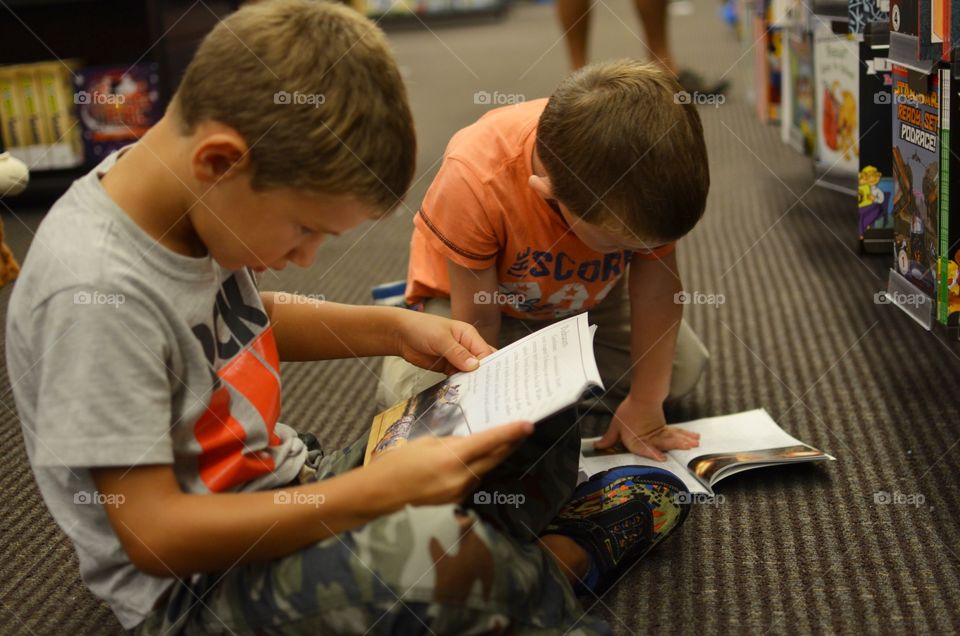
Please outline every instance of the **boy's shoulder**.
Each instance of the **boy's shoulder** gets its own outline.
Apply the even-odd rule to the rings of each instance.
[[[531,149],[536,126],[547,102],[547,98],[543,98],[496,108],[487,112],[475,122],[457,132],[451,139],[446,150],[445,159],[453,159],[466,165],[482,180],[499,172],[503,166],[524,158],[527,150]],[[483,93],[489,97],[490,93]]]
[[[66,193],[53,205],[41,223],[31,244],[10,300],[11,318],[31,312],[52,297],[64,292],[77,293],[80,304],[93,293],[115,298],[119,293],[131,298],[177,271],[171,264],[164,270],[163,250],[112,201],[100,185],[99,177],[111,164],[105,162],[73,183]]]

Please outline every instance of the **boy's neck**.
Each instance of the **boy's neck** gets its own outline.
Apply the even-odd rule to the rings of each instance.
[[[103,177],[101,183],[109,197],[144,231],[161,245],[178,254],[193,257],[201,257],[207,255],[207,250],[194,230],[189,213],[195,199],[188,185],[190,176],[177,171],[190,159],[183,157],[183,139],[169,115],[165,115],[137,143],[130,147]]]

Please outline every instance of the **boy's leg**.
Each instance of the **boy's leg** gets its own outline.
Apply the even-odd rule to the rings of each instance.
[[[444,379],[445,375],[441,373],[429,371],[416,366],[399,357],[393,356],[388,356],[384,358],[375,398],[378,413],[418,393]],[[449,299],[443,298],[433,298],[424,302],[424,312],[445,317],[450,317],[451,312]]]
[[[630,350],[630,305],[624,277],[603,301],[590,311],[590,321],[598,326],[595,338],[595,347],[598,366],[607,391],[605,403],[614,409],[629,391],[633,363]],[[710,355],[704,344],[683,319],[678,332],[668,400],[674,400],[682,397],[693,390],[706,367]]]
[[[164,607],[154,611],[136,631],[141,634],[212,633],[248,634],[253,633],[304,634],[330,633],[367,634],[425,633],[448,634],[497,633],[504,631],[527,633],[560,633],[575,625],[570,633],[609,634],[609,627],[597,618],[584,615],[569,583],[552,556],[535,543],[519,543],[478,518],[476,512],[451,506],[409,507],[273,562],[240,566],[222,574],[205,575],[177,583]]]

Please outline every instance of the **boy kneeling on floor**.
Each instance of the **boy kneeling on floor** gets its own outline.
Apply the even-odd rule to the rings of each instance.
[[[586,633],[609,633],[606,623],[583,613],[574,590],[598,592],[683,521],[688,509],[675,503],[684,486],[663,470],[635,467],[604,474],[574,489],[578,440],[571,422],[512,423],[468,437],[419,439],[361,468],[365,440],[324,456],[278,420],[280,409],[279,361],[394,355],[424,367],[470,370],[492,350],[468,324],[394,308],[273,302],[273,294],[259,292],[257,272],[309,265],[325,235],[341,233],[396,206],[414,174],[415,137],[404,88],[382,32],[345,6],[301,0],[280,0],[245,6],[205,38],[162,120],[137,143],[109,157],[69,189],[43,220],[11,298],[7,326],[7,358],[29,458],[45,503],[75,546],[84,582],[114,610],[123,627],[141,633],[380,633],[556,630],[575,623]],[[484,475],[505,476],[516,459],[540,477],[521,525],[460,505]]]

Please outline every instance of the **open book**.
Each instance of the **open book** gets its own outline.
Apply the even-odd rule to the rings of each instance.
[[[781,429],[763,408],[735,414],[701,419],[685,423],[670,425],[701,434],[699,447],[688,450],[673,450],[666,452],[667,460],[662,462],[641,457],[617,448],[598,451],[594,449],[594,443],[598,438],[584,439],[581,446],[580,477],[582,481],[597,473],[622,465],[647,465],[665,469],[677,475],[693,494],[713,495],[714,484],[729,476],[749,469],[792,463],[831,460],[835,458],[794,438]]]
[[[583,396],[603,388],[593,353],[593,336],[596,328],[588,325],[587,314],[583,313],[547,326],[481,359],[479,368],[471,372],[460,372],[375,416],[372,424],[364,464],[379,452],[424,435],[467,435],[515,420],[539,421],[572,406]]]

